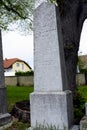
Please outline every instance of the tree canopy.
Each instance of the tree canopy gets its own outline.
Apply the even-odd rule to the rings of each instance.
[[[35,0],[0,0],[0,29],[5,29],[3,30],[9,29],[9,24],[12,23],[17,23],[19,27],[20,25],[21,27],[21,29],[23,29],[27,30],[32,29],[32,20],[33,22],[32,17],[34,6],[34,4]],[[49,0],[47,1],[52,3],[57,1],[58,4],[62,11],[63,0]]]
[[[22,26],[24,23],[25,25],[23,26],[27,26],[26,25],[30,27],[28,28],[31,28],[32,22],[32,14],[34,6],[34,0],[0,0],[0,29],[6,29],[4,30],[8,29],[8,25],[13,22],[13,23],[17,22],[18,23]],[[20,23],[21,20],[21,25]]]

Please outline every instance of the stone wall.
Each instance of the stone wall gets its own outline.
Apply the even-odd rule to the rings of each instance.
[[[33,76],[8,76],[10,77],[5,77],[5,83],[6,87],[7,85],[14,86],[29,86],[34,85],[33,80]]]
[[[85,74],[80,74],[82,73],[76,75],[76,81],[78,86],[82,85],[86,85],[86,83]]]
[[[14,76],[8,76],[6,77],[5,78],[5,85],[9,85],[16,86],[16,85],[23,86],[27,86],[34,85],[33,79],[35,78],[32,76],[18,76],[20,77]],[[77,74],[76,79],[77,85],[86,85],[86,83],[85,74]]]

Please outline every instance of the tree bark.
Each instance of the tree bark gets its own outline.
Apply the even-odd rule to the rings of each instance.
[[[65,57],[66,66],[67,74],[68,79],[69,89],[74,92],[76,89],[76,72],[77,68],[78,54],[79,45],[80,37],[81,33],[84,20],[87,18],[87,2],[84,1],[86,0],[63,0],[63,5],[62,5],[63,7],[60,15],[61,21],[62,30],[63,38],[64,47]]]

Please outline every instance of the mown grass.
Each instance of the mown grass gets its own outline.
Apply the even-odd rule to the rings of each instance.
[[[25,87],[23,86],[17,87],[19,86],[7,86],[7,95],[8,107],[9,113],[11,111],[16,102],[22,101],[25,100],[29,100],[29,96],[32,91],[33,93],[33,86],[26,87],[25,85]],[[28,123],[24,123],[17,121],[13,122],[13,123],[11,127],[4,129],[7,130],[26,130],[26,128],[29,128],[30,124]]]
[[[33,87],[32,86],[30,87],[25,87],[11,86],[7,86],[7,93],[8,107],[10,112],[13,106],[16,102],[25,100],[29,100],[29,95],[32,91],[33,93]],[[30,124],[28,122],[27,124],[20,122],[14,122],[12,126],[4,130],[26,130],[27,127],[28,129]],[[82,96],[83,97],[85,98],[85,102],[87,102],[87,86],[81,86],[77,88],[79,89],[78,90]]]
[[[85,99],[85,102],[87,102],[87,86],[80,86],[79,85],[78,90],[83,98]]]
[[[27,123],[23,124],[25,123],[19,122],[15,122],[12,124],[13,125],[3,130],[27,130],[25,129],[29,128],[30,125]]]
[[[22,86],[24,87],[20,86],[22,87],[14,86],[7,86],[7,95],[8,107],[8,111],[12,111],[11,110],[15,103],[21,101],[25,100],[29,100],[29,95],[32,91],[33,93],[33,87],[32,86],[26,87]]]

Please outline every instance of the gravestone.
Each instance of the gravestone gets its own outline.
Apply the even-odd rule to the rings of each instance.
[[[2,49],[2,43],[1,30],[0,33],[0,128],[5,125],[6,125],[11,122],[11,115],[8,113],[7,108],[7,97],[5,84],[4,73],[3,62]]]
[[[30,99],[31,119],[31,126],[30,130],[36,127],[36,123],[38,125],[45,125],[51,126],[51,125],[59,128],[59,130],[63,130],[65,128],[68,130],[72,126],[73,122],[73,109],[72,96],[72,92],[68,89],[69,87],[67,81],[66,71],[64,57],[63,47],[61,29],[60,18],[58,12],[58,7],[57,7],[53,4],[52,4],[45,2],[39,6],[35,9],[34,14],[34,92],[30,95]],[[57,10],[57,15],[56,13]]]
[[[41,3],[49,1],[47,0],[35,0],[35,8],[37,8]]]

